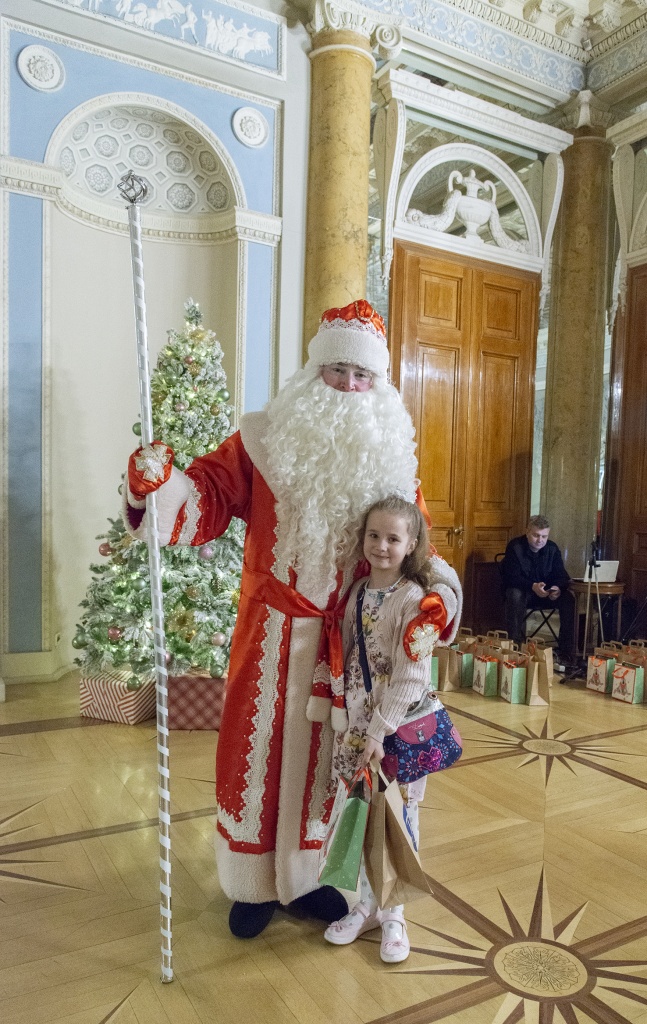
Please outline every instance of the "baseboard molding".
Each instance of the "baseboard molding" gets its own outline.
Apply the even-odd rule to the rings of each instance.
[[[6,654],[2,656],[0,676],[7,685],[31,682],[54,682],[74,669],[75,665],[68,663],[62,663],[59,653],[55,651],[49,652],[38,652],[19,654]]]

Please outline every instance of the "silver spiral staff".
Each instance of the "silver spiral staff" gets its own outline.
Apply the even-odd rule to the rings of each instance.
[[[155,492],[148,494],[146,502],[149,563],[154,639],[156,690],[159,844],[160,890],[161,978],[162,983],[173,982],[172,949],[170,802],[170,780],[168,712],[168,675],[167,671],[158,520]],[[139,204],[146,198],[148,190],[146,182],[131,171],[120,180],[118,186],[121,196],[127,201],[133,278],[140,405],[142,446],[146,447],[154,441],[153,434],[142,249]]]

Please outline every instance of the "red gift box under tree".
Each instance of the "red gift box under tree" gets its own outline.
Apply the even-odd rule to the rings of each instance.
[[[196,674],[168,677],[168,726],[170,730],[219,730],[225,698],[226,675],[221,678],[213,678],[206,674]]]

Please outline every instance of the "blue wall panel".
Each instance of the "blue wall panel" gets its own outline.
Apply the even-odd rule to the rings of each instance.
[[[8,647],[11,652],[32,652],[41,650],[42,510],[41,484],[42,478],[42,290],[41,279],[43,201],[35,197],[11,195],[9,201],[9,269],[8,292],[9,334],[8,378],[8,448],[9,628]]]

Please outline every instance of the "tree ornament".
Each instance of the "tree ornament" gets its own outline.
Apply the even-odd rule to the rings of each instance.
[[[132,692],[141,689],[143,681],[134,675],[127,680],[126,686],[127,690]]]
[[[177,412],[182,412],[186,411],[187,407],[186,403],[179,401],[174,406],[174,410]]]
[[[113,642],[116,642],[120,640],[123,634],[123,630],[119,627],[115,626],[110,626],[107,631],[108,639]]]
[[[122,495],[123,493],[123,483],[119,485],[118,490],[118,494]]]
[[[226,641],[226,637],[224,633],[220,632],[215,632],[211,638],[210,641],[213,646],[223,646]]]
[[[223,678],[223,671],[220,667],[214,666],[210,672],[211,678],[218,679]]]
[[[198,557],[202,560],[208,561],[212,560],[215,554],[214,548],[210,544],[205,544],[200,547],[198,551]]]
[[[230,392],[225,388],[219,392],[217,397],[223,402],[227,402],[230,397]]]
[[[185,365],[189,366],[194,363],[194,356],[190,355],[185,356],[183,361]]]
[[[239,604],[240,594],[240,589],[233,589],[231,596],[231,606],[237,609]]]
[[[86,637],[82,634],[78,634],[71,640],[72,647],[75,649],[83,649],[87,647],[88,641]]]
[[[213,403],[210,408],[210,411],[213,416],[217,416],[220,413],[221,407],[218,403]]]
[[[202,368],[201,364],[197,362],[193,362],[189,367],[189,372],[192,376],[196,377],[202,372]]]
[[[132,586],[135,591],[140,593],[148,589],[149,585],[148,581],[142,577],[138,577],[138,578],[134,580]]]
[[[112,554],[112,548],[109,542],[104,542],[99,545],[98,550],[102,556],[106,557]]]
[[[169,651],[165,651],[165,662],[167,666],[169,666],[173,660],[173,656]]]
[[[134,423],[132,427],[132,431],[135,435],[140,436],[141,436],[142,432],[142,427],[141,422],[137,421],[139,422]]]
[[[200,595],[200,591],[198,587],[193,585],[191,585],[186,588],[184,592],[187,597],[191,600],[196,600]]]

